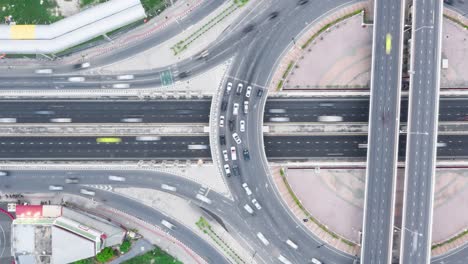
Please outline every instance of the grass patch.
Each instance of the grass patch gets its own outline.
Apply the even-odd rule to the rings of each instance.
[[[199,38],[213,27],[219,23],[223,20],[228,16],[238,9],[242,5],[235,4],[238,2],[233,2],[235,3],[231,5],[226,8],[219,14],[210,20],[190,35],[183,40],[179,41],[179,42],[170,48],[174,51],[174,55],[176,55],[182,52],[187,49],[189,45]]]
[[[168,254],[168,253],[157,247],[156,248],[142,255],[138,256],[135,257],[122,263],[123,264],[183,264],[182,262],[176,259],[172,256]]]
[[[359,14],[364,10],[362,9],[356,11],[339,18],[329,23],[324,26],[317,32],[310,37],[301,47],[303,49],[304,49],[317,37],[326,30],[335,24],[336,24],[342,21],[355,15]]]
[[[196,224],[200,229],[201,231],[209,236],[223,251],[226,254],[233,260],[237,263],[241,263],[245,264],[246,263],[234,250],[234,249],[229,246],[211,227],[207,220],[202,217],[200,217],[200,218],[196,223]]]
[[[42,5],[40,0],[0,0],[0,15],[2,19],[7,16],[11,15],[17,24],[50,24],[59,20],[63,18],[62,16],[55,16],[54,11],[56,4],[54,0],[43,0]]]
[[[288,65],[284,73],[283,74],[282,78],[285,79],[290,71],[293,65],[293,61],[291,61]]]
[[[309,220],[313,222],[317,225],[324,231],[334,238],[339,240],[348,245],[353,247],[357,245],[356,244],[348,240],[338,236],[338,235],[331,231],[324,225],[319,222],[319,221],[309,214],[309,213],[304,207],[300,201],[294,193],[286,178],[285,171],[284,173],[284,168],[280,168],[280,174],[284,183],[285,184],[289,194],[290,194],[296,204],[306,216]]]
[[[465,230],[457,235],[443,242],[433,245],[432,245],[431,249],[433,250],[437,248],[441,247],[445,245],[453,242],[463,237],[468,234],[468,229]]]
[[[275,90],[280,91],[283,85],[283,80],[280,80],[277,85],[277,89]]]

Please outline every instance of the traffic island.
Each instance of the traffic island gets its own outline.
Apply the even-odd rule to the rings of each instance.
[[[351,251],[358,249],[362,227],[364,195],[365,164],[340,163],[342,164],[334,164],[298,165],[273,168],[273,177],[283,199],[298,218],[303,220],[308,219],[304,224],[315,234],[332,246],[351,254],[357,253],[360,251]],[[468,212],[456,209],[468,199],[466,188],[468,181],[468,168],[448,164],[443,166],[439,163],[436,172],[436,180],[434,204],[433,233],[433,241],[432,252],[434,256],[443,254],[462,246],[468,241],[468,233],[465,228],[468,224]],[[402,198],[396,200],[396,216],[395,226],[401,226]],[[403,164],[400,163],[398,173],[397,192],[401,194],[403,189],[403,177],[404,173]],[[314,186],[314,192],[310,192],[310,186]]]

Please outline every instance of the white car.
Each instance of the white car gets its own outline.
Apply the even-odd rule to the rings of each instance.
[[[82,69],[90,67],[90,63],[88,62],[84,62],[86,63],[83,63],[80,65]]]
[[[53,70],[51,69],[37,69],[35,72],[35,73],[40,74],[52,74],[53,72]]]
[[[49,188],[50,191],[59,191],[63,190],[63,186],[57,185],[50,185]]]
[[[244,101],[244,114],[248,114],[249,106],[249,102],[248,101]]]
[[[8,172],[4,171],[0,171],[0,176],[8,176]]]
[[[246,204],[245,203],[244,208],[249,214],[253,214],[254,212],[252,208],[251,209],[250,205]]]
[[[65,182],[68,184],[77,184],[79,183],[79,179],[77,178],[69,178],[65,179]]]
[[[252,193],[250,189],[247,184],[248,183],[243,183],[242,186],[244,189],[247,195],[250,196]]]
[[[124,118],[120,120],[123,122],[132,123],[139,123],[143,121],[142,118]]]
[[[124,182],[126,180],[125,177],[110,175],[109,174],[108,179],[112,181],[117,181]]]
[[[241,132],[245,132],[245,121],[244,120],[240,120],[240,130]]]
[[[117,78],[117,80],[132,80],[134,79],[134,75],[119,75]]]
[[[92,191],[85,189],[80,189],[80,193],[85,195],[94,196],[95,196],[95,193],[96,192]]]
[[[225,164],[224,167],[227,178],[228,177],[232,176],[231,175],[230,168],[228,164]]]
[[[229,161],[227,150],[223,150],[222,153],[223,153],[224,161],[227,161],[225,162]]]
[[[75,77],[69,77],[68,80],[70,82],[81,82],[85,81],[85,77],[77,76]]]
[[[226,94],[229,94],[232,89],[232,85],[234,85],[230,82],[228,82],[227,85],[226,90]]]
[[[238,103],[234,103],[233,108],[233,115],[238,115],[239,108],[239,104]]]
[[[113,84],[113,86],[112,87],[116,89],[125,89],[130,87],[130,84],[126,83],[116,83],[118,84]]]
[[[233,146],[231,148],[231,158],[233,161],[237,160],[236,148]]]
[[[247,98],[250,98],[251,94],[252,88],[251,86],[247,86],[246,90],[246,94],[245,94]]]
[[[256,199],[252,199],[252,204],[258,209],[256,210],[260,210],[262,207],[261,206]]]
[[[315,258],[312,258],[311,260],[313,264],[321,264],[323,263]]]
[[[225,119],[224,116],[220,116],[219,125],[222,129],[224,126]]]
[[[232,136],[235,141],[237,144],[241,144],[241,140],[238,134],[237,133],[233,133]]]
[[[72,119],[70,118],[53,118],[49,120],[51,121],[49,122],[58,123],[68,123],[72,122]]]

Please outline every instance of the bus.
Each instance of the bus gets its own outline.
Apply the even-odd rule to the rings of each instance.
[[[392,38],[391,34],[387,34],[386,37],[386,54],[390,54],[392,47]]]
[[[96,138],[96,142],[99,143],[119,143],[123,140],[121,138],[117,137],[98,137],[100,138]]]

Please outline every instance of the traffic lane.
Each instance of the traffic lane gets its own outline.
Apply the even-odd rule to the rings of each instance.
[[[139,141],[134,137],[111,137],[122,142],[110,143],[98,143],[98,137],[4,137],[0,138],[0,158],[5,160],[12,159],[52,159],[56,160],[77,159],[157,159],[161,158],[182,159],[192,159],[205,158],[210,158],[209,137],[163,137],[159,140],[151,141]],[[191,150],[188,145],[195,145]]]
[[[66,101],[62,100],[42,100],[38,101],[24,100],[17,100],[0,101],[0,118],[16,118],[16,122],[21,123],[48,123],[54,118],[69,118],[71,122],[78,123],[116,123],[128,121],[129,122],[160,123],[209,123],[209,110],[212,100],[206,99],[201,100],[162,100],[142,101],[98,100],[94,101],[80,100],[77,101],[73,100]]]
[[[439,85],[438,81],[439,65],[438,61],[440,53],[439,41],[442,18],[442,2],[438,1],[418,2],[414,7],[416,11],[414,15],[415,28],[422,28],[413,34],[413,49],[417,51],[412,62],[413,73],[410,85],[411,93],[411,120],[408,129],[415,132],[409,134],[407,165],[405,180],[405,203],[403,213],[403,230],[401,259],[405,262],[418,263],[429,263],[430,254],[432,211],[434,178],[435,142],[437,138],[437,106]],[[428,24],[433,25],[433,28],[423,28]],[[457,143],[463,144],[461,141]]]
[[[97,137],[0,137],[0,158],[4,160],[13,159],[52,159],[56,160],[79,159],[211,159],[208,137],[191,136],[183,137],[162,137],[157,141],[137,141],[135,137],[121,137],[122,143],[96,143]],[[313,158],[333,158],[348,157],[365,158],[367,149],[367,136],[363,135],[352,136],[348,135],[339,136],[264,136],[265,151],[268,159]],[[468,144],[468,136],[442,135],[438,139],[439,145],[437,156],[442,159],[468,157],[468,148],[464,147]],[[229,146],[236,146],[238,162],[232,163],[238,165],[242,158],[242,150],[246,147],[251,153],[254,149],[244,144],[236,145],[230,134],[226,134],[226,138],[229,143],[226,148],[231,161]],[[399,156],[402,161],[405,156],[406,136],[402,135],[399,141]],[[189,145],[195,145],[193,149],[189,149]]]
[[[100,100],[96,101],[80,100],[7,100],[0,101],[0,118],[16,118],[18,123],[48,123],[53,118],[70,118],[73,123],[118,123],[127,118],[133,122],[162,123],[205,123],[209,122],[211,99],[191,100],[163,100],[141,101]],[[343,122],[368,122],[368,98],[358,99],[297,99],[267,99],[265,110],[264,121],[269,123],[272,117],[284,117],[290,122],[317,122],[319,116],[325,116],[330,115],[343,117]],[[443,98],[440,102],[439,120],[444,121],[468,121],[468,105],[463,98],[458,99]],[[407,122],[407,99],[403,99],[400,121]],[[241,97],[234,97],[241,107],[246,96]],[[253,88],[252,100],[258,100],[255,94],[257,89]],[[233,111],[231,107],[228,113],[222,112],[225,116]]]

